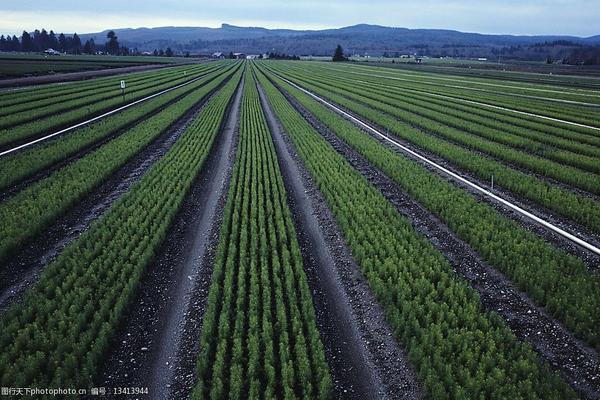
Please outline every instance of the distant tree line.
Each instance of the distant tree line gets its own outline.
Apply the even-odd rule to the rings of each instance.
[[[269,59],[289,60],[300,60],[300,57],[296,55],[289,55],[284,53],[282,54],[274,52],[270,52],[269,54],[268,52]]]
[[[32,34],[24,30],[20,38],[15,35],[11,36],[0,36],[0,51],[41,52],[51,48],[60,52],[75,54],[93,54],[99,51],[114,55],[126,55],[130,54],[130,50],[124,46],[120,46],[118,39],[114,31],[108,32],[106,44],[96,44],[93,39],[89,39],[83,45],[79,36],[75,32],[71,37],[61,33],[57,36],[52,29],[49,33],[44,29],[40,30],[36,29]]]
[[[160,49],[155,49],[153,53],[154,56],[158,56],[173,57],[175,54],[171,47],[167,47],[167,49],[166,50]],[[189,57],[189,52],[187,52],[185,57]]]
[[[595,46],[587,46],[578,48],[572,51],[568,56],[563,59],[563,63],[567,64],[580,65],[600,65],[600,45]]]

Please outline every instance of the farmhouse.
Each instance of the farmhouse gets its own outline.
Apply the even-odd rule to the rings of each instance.
[[[224,59],[225,57],[225,55],[221,52],[216,52],[212,54],[212,58],[219,59]]]
[[[49,48],[44,51],[44,54],[51,55],[60,55],[60,52],[55,50],[51,48]]]
[[[246,55],[245,53],[235,52],[237,53],[233,53],[235,59],[246,59]]]

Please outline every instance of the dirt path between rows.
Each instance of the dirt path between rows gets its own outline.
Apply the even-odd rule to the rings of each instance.
[[[421,386],[408,360],[406,352],[398,346],[391,329],[385,320],[383,310],[374,297],[355,262],[332,214],[283,130],[268,103],[262,88],[258,86],[260,98],[274,142],[296,228],[306,271],[313,294],[319,328],[326,350],[327,361],[332,371],[337,397],[341,399],[419,399],[423,397]]]
[[[0,312],[18,299],[31,284],[36,282],[43,268],[57,257],[65,247],[78,238],[96,220],[130,189],[132,185],[139,181],[146,171],[167,152],[191,122],[193,116],[202,109],[211,96],[207,95],[201,100],[176,123],[121,167],[64,215],[60,217],[44,232],[24,246],[21,251],[0,268]]]
[[[405,218],[409,219],[414,229],[427,238],[450,262],[456,274],[467,281],[480,295],[481,300],[486,309],[499,314],[520,340],[530,343],[540,356],[561,373],[563,377],[584,399],[600,399],[600,361],[597,352],[576,338],[564,327],[529,299],[527,295],[516,288],[509,279],[486,263],[464,242],[457,237],[445,224],[414,200],[393,181],[380,170],[371,165],[365,158],[340,139],[290,96],[284,93],[294,106],[329,143],[356,169],[388,199]]]
[[[89,71],[74,72],[18,78],[0,79],[0,88],[19,88],[26,86],[41,85],[55,83],[65,83],[94,78],[136,72],[184,65],[176,63],[174,64],[153,64],[136,66],[113,68],[104,69]],[[9,89],[3,91],[11,91]],[[197,61],[199,63],[204,61]]]
[[[199,350],[198,340],[203,312],[212,274],[212,263],[206,263],[207,256],[217,245],[220,222],[231,175],[237,140],[237,125],[243,86],[239,86],[229,108],[225,120],[208,159],[186,199],[157,257],[148,268],[140,289],[138,297],[131,307],[126,323],[117,336],[114,347],[97,381],[99,386],[114,387],[147,387],[149,394],[141,397],[152,399],[186,398],[194,382],[195,361]]]

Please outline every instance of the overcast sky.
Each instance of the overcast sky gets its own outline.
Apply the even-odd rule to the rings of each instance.
[[[590,36],[600,34],[600,0],[331,0],[327,1],[305,0],[284,1],[266,0],[243,1],[239,0],[204,1],[200,0],[134,0],[112,1],[59,0],[45,1],[7,1],[0,2],[0,33],[19,34],[24,29],[31,31],[37,28],[52,29],[56,32],[82,33],[95,32],[111,28],[172,26],[201,26],[218,27],[222,22],[245,26],[260,26],[271,28],[317,29],[367,23],[398,27],[419,28],[443,28],[471,32],[517,34],[563,34],[579,36]]]

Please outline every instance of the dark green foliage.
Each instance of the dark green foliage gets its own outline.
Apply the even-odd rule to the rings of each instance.
[[[174,103],[157,114],[134,127],[112,141],[61,169],[46,179],[37,182],[0,204],[0,219],[3,223],[0,227],[0,261],[5,260],[13,251],[47,227],[74,205],[112,173],[167,129],[227,77],[227,73],[208,78],[205,85]]]
[[[260,82],[264,85],[273,108],[335,216],[369,284],[384,308],[388,319],[398,337],[406,347],[430,396],[436,399],[456,398],[529,399],[563,399],[576,397],[570,388],[541,362],[529,346],[519,342],[497,314],[485,312],[476,293],[469,289],[465,283],[456,278],[449,263],[427,240],[416,233],[407,220],[400,216],[393,206],[337,153],[290,105],[268,80],[261,76]],[[300,94],[286,85],[285,88],[299,98]]]
[[[36,138],[46,133],[50,133],[60,129],[124,105],[124,101],[118,80],[113,78],[110,84],[103,88],[88,87],[90,90],[83,94],[79,93],[68,96],[63,100],[56,93],[48,99],[53,101],[44,101],[45,106],[39,106],[33,109],[28,105],[23,106],[22,103],[7,110],[2,110],[3,116],[0,122],[0,147]],[[128,103],[172,87],[219,68],[215,66],[201,66],[190,69],[190,75],[183,75],[180,68],[154,75],[145,76],[143,80],[136,80],[129,82],[125,93],[125,101]],[[22,111],[16,111],[21,107]]]
[[[490,206],[480,202],[473,196],[382,145],[341,117],[336,115],[297,90],[285,85],[289,90],[305,107],[339,136],[392,178],[412,196],[438,217],[475,250],[491,265],[507,275],[538,304],[545,307],[572,331],[596,348],[600,348],[600,336],[597,328],[600,324],[600,279],[597,274],[590,272],[581,261],[553,247],[535,235],[527,231],[514,222],[502,216]]]
[[[343,49],[342,49],[341,45],[338,44],[334,52],[332,59],[333,62],[347,61],[347,59],[344,55]]]
[[[225,72],[219,69],[194,83],[172,91],[143,103],[138,106],[130,108],[112,116],[81,128],[70,134],[36,147],[0,159],[0,169],[4,172],[0,176],[0,190],[16,184],[22,180],[70,156],[88,146],[100,141],[137,121],[138,122],[150,113],[160,110],[168,103],[183,95],[187,94],[206,84],[208,80]]]
[[[197,176],[213,144],[230,98],[240,78],[239,71],[206,106],[173,146],[136,184],[78,239],[64,250],[55,261],[48,265],[22,302],[15,305],[0,318],[0,380],[3,386],[37,387],[91,387],[99,364],[108,350],[108,345],[134,296],[144,270],[158,249],[187,192]]]
[[[600,232],[600,207],[597,202],[590,198],[507,166],[493,159],[448,141],[442,140],[437,135],[426,135],[409,123],[365,105],[373,102],[360,95],[354,95],[346,97],[336,93],[330,85],[315,85],[304,78],[300,81],[305,87],[341,105],[367,119],[373,121],[400,138],[449,161],[461,169],[474,174],[487,181],[493,174],[497,183],[507,189],[554,211],[564,216]],[[573,174],[564,169],[556,168],[547,173],[562,177],[567,181],[571,181],[590,190],[595,190],[599,182],[595,175],[587,173]],[[465,143],[476,144],[477,138],[467,138],[468,135],[454,131],[454,140],[463,135]],[[391,106],[377,105],[393,114],[400,113]],[[440,123],[431,123],[430,127],[441,135]],[[486,144],[486,149],[502,148],[496,144]],[[298,80],[295,75],[289,74],[290,78]],[[528,156],[521,152],[524,161]],[[543,160],[533,160],[534,164]]]
[[[326,399],[332,396],[332,382],[317,329],[311,294],[303,268],[301,256],[274,147],[259,100],[253,77],[247,72],[241,114],[240,141],[224,217],[208,301],[208,308],[204,315],[198,363],[199,380],[192,397],[198,399],[283,398],[287,399],[302,398]]]

